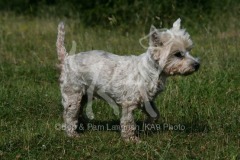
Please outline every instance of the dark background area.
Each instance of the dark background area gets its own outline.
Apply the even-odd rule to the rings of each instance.
[[[22,14],[26,16],[49,17],[57,17],[78,18],[86,25],[116,26],[133,25],[135,26],[142,25],[158,23],[160,22],[169,24],[172,23],[172,19],[177,19],[175,18],[181,17],[187,21],[191,21],[206,22],[206,18],[211,21],[221,16],[221,13],[227,12],[239,2],[234,0],[182,0],[140,0],[100,0],[102,1],[90,0],[87,1],[83,0],[67,0],[69,1],[61,0],[0,0],[0,9],[3,11],[9,11],[13,12],[17,14]]]

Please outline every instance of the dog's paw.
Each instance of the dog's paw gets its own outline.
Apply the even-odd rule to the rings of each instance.
[[[79,138],[80,136],[81,135],[77,132],[76,131],[72,132],[67,132],[67,136],[71,138]]]
[[[124,138],[124,139],[125,142],[130,143],[128,142],[132,143],[130,142],[135,143],[141,143],[141,141],[139,137],[135,136],[130,136],[132,137]]]

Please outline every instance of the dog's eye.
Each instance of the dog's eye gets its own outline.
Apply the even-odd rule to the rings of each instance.
[[[184,57],[184,53],[179,51],[180,52],[176,52],[174,55],[179,58],[183,58]]]

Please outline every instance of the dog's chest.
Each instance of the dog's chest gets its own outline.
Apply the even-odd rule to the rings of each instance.
[[[161,77],[160,75],[159,79],[158,79],[154,82],[150,82],[146,88],[148,88],[148,95],[150,99],[154,98],[155,96],[164,90],[166,79],[165,77]]]

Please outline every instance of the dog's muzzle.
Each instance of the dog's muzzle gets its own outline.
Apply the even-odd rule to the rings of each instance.
[[[196,72],[199,68],[200,66],[200,63],[199,62],[195,62],[193,65],[193,66]]]

